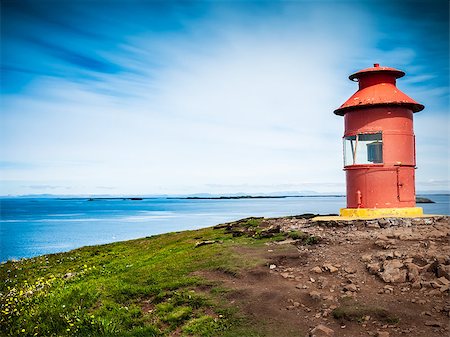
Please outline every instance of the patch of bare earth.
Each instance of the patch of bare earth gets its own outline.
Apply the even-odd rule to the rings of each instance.
[[[266,225],[279,226],[282,231],[298,230],[320,238],[320,243],[313,245],[304,245],[304,241],[287,240],[257,248],[237,247],[237,253],[244,258],[261,258],[264,262],[260,266],[233,274],[225,271],[203,272],[202,276],[223,285],[230,290],[226,295],[230,305],[238,307],[243,314],[270,336],[378,336],[382,337],[403,336],[449,336],[450,234],[449,216],[415,219],[385,219],[362,221],[317,221],[301,219],[265,219]]]

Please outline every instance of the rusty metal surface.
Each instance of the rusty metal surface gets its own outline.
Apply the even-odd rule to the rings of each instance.
[[[404,76],[405,72],[402,71],[394,68],[388,67],[380,67],[379,64],[374,64],[374,66],[372,67],[366,68],[355,73],[349,76],[349,80],[356,81],[361,77],[369,73],[380,72],[387,72],[391,74],[396,78],[400,78]]]
[[[335,114],[343,116],[349,111],[381,105],[392,105],[401,106],[409,109],[413,112],[418,112],[424,109],[423,105],[417,102],[405,94],[396,87],[396,79],[404,76],[404,72],[393,68],[385,67],[381,67],[376,64],[373,67],[364,69],[353,74],[348,78],[359,81],[359,90],[354,94],[343,104],[339,108],[334,111]]]

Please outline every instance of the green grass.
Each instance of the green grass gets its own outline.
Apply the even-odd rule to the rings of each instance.
[[[320,242],[320,238],[303,232],[304,231],[296,230],[292,230],[287,233],[287,237],[292,239],[301,241],[302,244],[307,245],[312,245],[316,244]]]
[[[254,227],[259,227],[259,226],[264,219],[265,218],[258,218],[250,217],[252,218],[243,219],[243,221],[239,221],[239,225],[243,227],[249,228]]]
[[[168,336],[176,330],[183,336],[258,336],[254,329],[227,303],[221,299],[226,290],[219,287],[210,292],[199,291],[201,286],[212,285],[192,272],[202,270],[220,270],[235,274],[241,269],[256,265],[262,261],[243,259],[232,252],[235,245],[262,245],[269,240],[256,240],[245,236],[237,238],[224,234],[223,230],[207,229],[168,234],[100,246],[86,247],[69,252],[0,264],[0,336]],[[214,240],[219,243],[195,248],[195,243],[202,240]]]
[[[360,323],[364,321],[364,316],[370,316],[373,318],[386,323],[395,324],[399,322],[399,318],[393,315],[385,309],[378,307],[373,307],[357,305],[353,303],[347,303],[333,310],[332,314],[334,318],[339,320],[356,321]]]
[[[302,231],[298,230],[292,230],[287,233],[288,237],[294,240],[303,240],[305,239],[310,236]]]

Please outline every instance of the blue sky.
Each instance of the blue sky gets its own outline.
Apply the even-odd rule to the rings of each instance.
[[[345,192],[345,178],[342,168],[342,149],[343,119],[332,112],[358,89],[347,77],[353,72],[376,63],[401,69],[408,74],[397,82],[400,89],[427,107],[415,116],[417,159],[416,183],[418,191],[449,190],[449,32],[448,1],[132,1],[81,0],[53,1],[3,0],[1,9],[0,194],[50,193],[55,194],[146,194],[207,192],[212,193],[261,193],[281,191]]]

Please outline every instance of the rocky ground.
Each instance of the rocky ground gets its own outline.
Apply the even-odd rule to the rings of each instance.
[[[450,218],[440,216],[410,219],[389,218],[363,221],[347,221],[331,219],[318,220],[307,215],[290,218],[242,220],[234,223],[217,226],[236,236],[245,235],[262,237],[289,233],[288,239],[269,243],[262,248],[236,248],[243,258],[262,258],[264,264],[236,274],[225,271],[212,272],[202,275],[232,290],[226,296],[231,304],[238,307],[257,324],[263,324],[269,336],[375,336],[385,337],[402,336],[448,336],[450,332],[449,322],[450,312],[449,294],[450,276]]]

